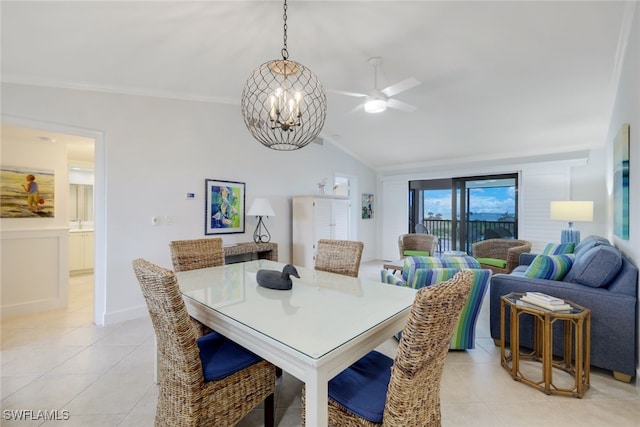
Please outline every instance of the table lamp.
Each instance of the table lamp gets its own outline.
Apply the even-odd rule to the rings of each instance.
[[[578,221],[590,222],[593,221],[593,201],[552,201],[550,208],[550,216],[552,220],[559,220],[568,221],[568,228],[563,230],[561,234],[561,243],[568,243],[573,242],[577,244],[580,242],[580,231],[573,228],[573,222]]]
[[[266,243],[270,241],[271,237],[263,221],[263,217],[274,217],[275,214],[269,201],[263,198],[256,198],[252,203],[246,215],[256,216],[258,223],[253,235],[254,243]]]

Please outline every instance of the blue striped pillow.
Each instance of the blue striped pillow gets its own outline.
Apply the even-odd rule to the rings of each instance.
[[[569,254],[573,254],[575,246],[575,242],[571,242],[569,243],[564,243],[558,244],[550,243],[546,245],[542,252],[543,255],[552,255]]]
[[[571,254],[562,254],[558,255],[537,255],[524,273],[524,276],[532,278],[554,280],[558,281],[563,279],[564,277],[572,267],[575,255]]]

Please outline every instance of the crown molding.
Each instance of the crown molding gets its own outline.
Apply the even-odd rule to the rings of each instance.
[[[95,92],[126,95],[150,97],[177,100],[227,105],[240,106],[240,96],[237,99],[233,98],[214,96],[207,96],[199,94],[170,91],[156,90],[152,89],[122,86],[104,85],[99,85],[80,82],[76,82],[20,76],[16,75],[3,75],[1,81],[5,83],[45,87]]]

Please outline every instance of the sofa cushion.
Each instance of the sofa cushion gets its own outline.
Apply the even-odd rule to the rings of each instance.
[[[574,254],[575,252],[577,258],[581,257],[587,251],[592,248],[598,246],[611,246],[608,240],[600,236],[590,235],[577,244],[574,249]]]
[[[575,256],[572,254],[548,255],[539,254],[529,266],[524,273],[524,277],[552,280],[562,280],[572,267]]]
[[[491,258],[476,258],[479,263],[482,264],[500,268],[505,268],[507,264],[506,260]]]
[[[540,254],[548,255],[570,254],[574,252],[575,242],[568,243],[562,243],[560,244],[548,243]]]
[[[596,288],[607,286],[617,275],[622,265],[622,257],[619,251],[615,247],[602,245],[593,247],[585,252],[582,256],[577,256],[573,266],[563,281],[580,284]]]

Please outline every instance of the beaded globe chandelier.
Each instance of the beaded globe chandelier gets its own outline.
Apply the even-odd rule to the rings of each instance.
[[[245,124],[255,139],[267,147],[275,150],[286,151],[296,150],[307,145],[315,139],[323,128],[326,115],[326,96],[322,84],[312,72],[302,64],[288,59],[287,42],[287,0],[284,4],[283,47],[281,51],[282,59],[269,61],[261,65],[248,77],[242,93],[241,108]]]

